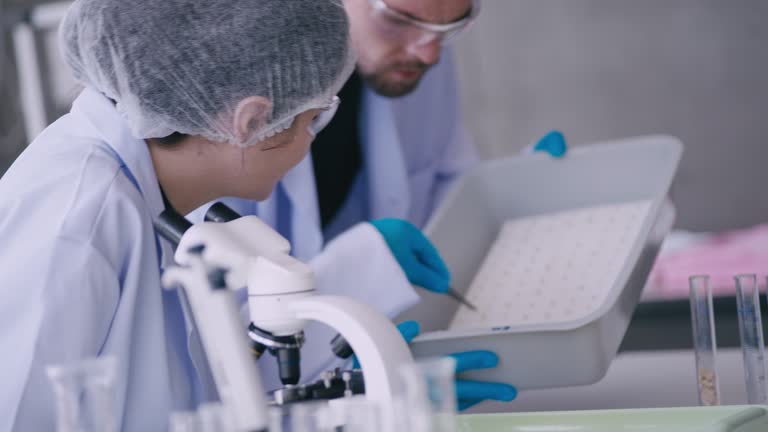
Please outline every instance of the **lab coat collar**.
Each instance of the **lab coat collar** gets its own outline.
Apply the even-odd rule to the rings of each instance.
[[[285,193],[291,204],[291,228],[294,238],[302,236],[301,242],[294,242],[293,255],[301,260],[308,260],[316,255],[323,248],[323,236],[320,228],[320,219],[317,192],[315,187],[310,187],[315,185],[314,172],[310,152],[294,169],[290,170],[282,180]]]
[[[73,104],[72,113],[84,116],[125,167],[147,204],[153,220],[165,209],[160,189],[148,147],[145,141],[134,137],[125,121],[120,115],[111,101],[103,95],[93,90],[86,88],[78,97]],[[173,264],[173,251],[171,245],[166,241],[160,241],[160,268],[165,268]]]
[[[389,217],[406,219],[409,211],[410,199],[407,171],[401,146],[401,142],[393,99],[388,98],[378,95],[369,87],[365,86],[363,92],[363,111],[366,115],[362,117],[361,122],[367,172],[368,190],[371,211],[370,218],[375,219]]]

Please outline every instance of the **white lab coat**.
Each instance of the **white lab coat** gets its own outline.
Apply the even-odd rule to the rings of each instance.
[[[117,358],[118,368],[115,383],[115,411],[120,431],[154,431],[166,429],[170,411],[191,408],[215,395],[194,329],[188,325],[176,292],[160,288],[161,268],[172,263],[172,251],[166,242],[158,240],[151,221],[164,207],[146,142],[134,138],[109,100],[95,92],[86,90],[76,100],[71,111],[45,130],[23,153],[0,181],[0,281],[0,350],[3,354],[0,382],[0,431],[54,431],[55,409],[51,387],[45,374],[45,366],[72,362],[86,357],[112,355]]]
[[[152,221],[164,207],[146,143],[134,138],[112,104],[98,93],[86,89],[75,102],[71,111],[44,131],[24,152],[0,181],[0,276],[0,352],[4,353],[0,377],[0,431],[54,430],[55,406],[45,369],[48,365],[70,363],[86,357],[111,355],[117,358],[114,411],[120,431],[165,430],[170,411],[190,409],[217,396],[196,330],[175,291],[164,290],[159,283],[162,269],[172,264],[173,256],[170,245],[155,234]],[[373,303],[383,311],[400,310],[418,300],[381,238],[371,226],[360,225],[349,232],[349,238],[368,238],[370,252],[364,255],[340,241],[327,246],[326,252],[313,260],[321,290],[356,295],[381,281],[392,280],[389,292],[383,291]],[[328,339],[312,338],[303,349],[304,359],[328,359]],[[317,218],[316,206],[294,206],[294,214],[306,217],[308,207]],[[262,360],[263,374],[275,382],[276,374],[270,370],[271,361]],[[303,203],[300,187],[293,197]],[[295,239],[302,238],[299,223]],[[365,272],[349,270],[367,268]]]
[[[406,219],[420,227],[425,224],[448,187],[467,169],[477,162],[477,154],[462,121],[451,55],[447,51],[441,62],[429,71],[415,92],[400,98],[385,98],[364,87],[361,122],[364,165],[363,173],[356,179],[348,200],[324,233],[321,229],[311,154],[286,175],[275,193],[267,200],[259,203],[235,199],[223,200],[241,214],[256,214],[278,229],[291,241],[294,255],[310,263],[315,271],[319,293],[346,295],[367,303],[393,319],[418,301],[418,295],[408,282],[379,233],[364,221],[387,217]],[[306,331],[307,343],[302,351],[302,378],[310,381],[319,372],[340,365],[331,354],[329,343],[335,332],[314,326]],[[264,382],[268,388],[277,388],[279,384],[274,360],[267,355],[261,359]],[[207,206],[189,215],[192,220],[200,221]],[[324,239],[332,239],[324,248]],[[360,257],[366,257],[362,264],[358,264]]]

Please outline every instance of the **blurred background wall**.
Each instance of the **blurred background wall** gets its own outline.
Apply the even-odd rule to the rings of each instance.
[[[4,172],[7,167],[21,150],[25,144],[26,138],[24,134],[19,100],[18,81],[16,74],[16,65],[14,59],[11,35],[11,27],[12,21],[6,5],[0,0],[0,173]]]
[[[768,160],[768,81],[765,74],[768,69],[768,0],[485,0],[479,20],[456,44],[461,90],[468,124],[485,159],[513,154],[553,127],[562,130],[574,145],[633,135],[665,133],[680,137],[686,145],[686,152],[672,194],[678,206],[678,228],[705,231],[741,227],[768,221],[768,198],[763,197],[763,186],[768,180],[764,161]],[[19,106],[19,88],[10,30],[25,7],[42,0],[0,0],[3,27],[0,48],[0,173],[26,144]],[[40,45],[54,49],[44,57],[52,74],[50,91],[55,102],[54,116],[64,111],[77,90],[56,59],[53,32],[42,32]]]
[[[477,24],[458,41],[459,66],[466,116],[485,158],[513,153],[551,128],[560,128],[573,144],[641,134],[664,133],[675,135],[686,144],[686,151],[672,194],[678,208],[678,227],[694,230],[717,230],[768,222],[768,199],[763,191],[767,182],[768,132],[768,0],[486,0]]]

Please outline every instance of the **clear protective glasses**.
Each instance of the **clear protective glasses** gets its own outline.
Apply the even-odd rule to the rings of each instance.
[[[334,96],[328,104],[324,106],[316,108],[321,110],[319,114],[312,120],[307,129],[309,134],[314,137],[328,125],[334,116],[340,103],[340,99],[338,96]]]
[[[322,110],[311,122],[307,127],[308,132],[313,138],[324,128],[325,128],[332,119],[337,111],[340,100],[337,96],[333,96],[329,102],[323,105],[306,109],[304,112],[314,109]],[[291,128],[296,118],[294,115],[276,123],[268,129],[259,133],[257,139],[260,141],[269,138],[290,128]]]
[[[439,24],[422,21],[389,7],[384,0],[368,0],[371,7],[371,15],[378,31],[382,36],[399,43],[411,46],[422,46],[437,41],[441,43],[446,43],[464,30],[473,22],[480,10],[479,0],[472,0],[471,8],[464,17],[455,22],[444,24]]]

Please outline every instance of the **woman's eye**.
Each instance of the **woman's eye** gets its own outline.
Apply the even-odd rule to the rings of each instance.
[[[406,21],[396,17],[388,17],[388,21],[389,25],[396,27],[406,27],[410,25],[408,24],[411,24]]]

